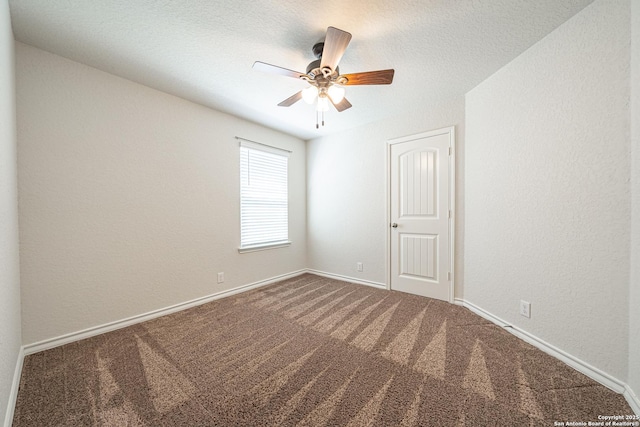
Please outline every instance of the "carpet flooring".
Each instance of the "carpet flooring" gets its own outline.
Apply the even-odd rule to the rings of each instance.
[[[624,398],[462,307],[435,300],[306,274],[275,284],[25,357],[13,425],[17,427],[36,426],[481,426],[554,426],[554,422],[597,421],[599,415],[629,415],[633,413]]]

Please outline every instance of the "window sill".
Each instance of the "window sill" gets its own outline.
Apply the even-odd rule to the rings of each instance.
[[[278,248],[287,247],[291,245],[291,241],[287,241],[285,242],[281,242],[268,244],[256,245],[238,248],[238,253],[243,253],[259,251]]]

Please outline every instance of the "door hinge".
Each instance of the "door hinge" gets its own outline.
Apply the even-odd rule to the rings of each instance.
[[[452,217],[452,213],[450,209],[448,212],[448,218],[451,218]]]
[[[447,274],[447,280],[450,281],[451,281],[451,274],[449,271]]]
[[[450,156],[452,155],[452,147],[449,147],[448,150],[449,157]]]

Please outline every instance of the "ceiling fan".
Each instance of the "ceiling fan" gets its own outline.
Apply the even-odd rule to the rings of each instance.
[[[393,69],[354,73],[340,75],[338,64],[344,53],[352,37],[351,33],[332,27],[328,27],[324,41],[319,42],[314,45],[312,50],[314,55],[317,59],[313,61],[307,66],[306,73],[299,72],[262,62],[256,61],[253,66],[254,69],[307,81],[311,85],[281,102],[277,106],[288,107],[302,99],[311,104],[317,101],[317,112],[322,114],[322,123],[324,127],[324,112],[328,110],[330,102],[339,113],[353,106],[344,96],[346,91],[343,86],[352,85],[377,85],[392,84],[394,73]],[[319,128],[318,121],[315,128]]]

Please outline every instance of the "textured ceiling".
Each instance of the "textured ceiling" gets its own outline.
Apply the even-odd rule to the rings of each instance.
[[[303,2],[291,0],[9,0],[13,29],[17,40],[180,97],[307,139],[343,130],[381,119],[401,115],[427,104],[437,103],[461,96],[594,0],[396,0]],[[302,72],[313,59],[311,47],[324,36],[329,25],[352,33],[353,38],[340,64],[341,74],[390,68],[396,71],[392,86],[347,86],[347,97],[354,107],[341,113],[332,110],[326,114],[326,126],[316,131],[314,107],[300,102],[286,109],[275,105],[307,85],[302,81],[252,70],[252,63],[258,60]]]

